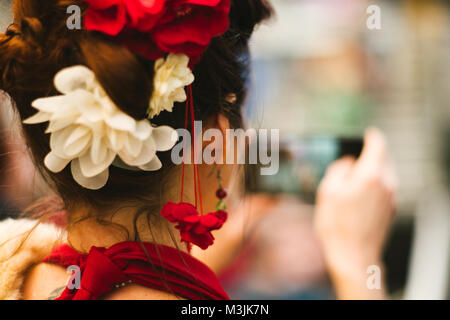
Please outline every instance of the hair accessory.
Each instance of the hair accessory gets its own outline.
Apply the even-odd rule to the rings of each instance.
[[[85,18],[85,26],[86,30],[98,31],[117,38],[120,42],[131,50],[150,60],[154,60],[163,57],[165,53],[182,53],[188,55],[192,64],[198,62],[202,53],[206,50],[212,38],[224,33],[228,29],[229,23],[228,15],[230,10],[230,0],[107,0],[83,0],[89,4]]]
[[[155,63],[154,88],[148,112],[149,118],[159,115],[161,111],[165,110],[171,112],[175,102],[182,102],[186,101],[186,96],[185,87],[191,84],[194,80],[194,75],[188,66],[189,60],[188,56],[181,54],[170,54],[165,58],[160,58]]]
[[[31,105],[40,112],[23,122],[29,124],[49,122],[50,144],[51,151],[45,158],[45,165],[51,172],[60,173],[70,162],[72,174],[76,182],[88,189],[97,190],[106,185],[109,177],[109,166],[114,165],[126,169],[152,171],[160,169],[162,165],[155,152],[170,150],[178,139],[176,131],[168,126],[155,127],[146,119],[138,121],[121,111],[108,96],[91,70],[83,66],[75,66],[61,70],[55,77],[54,83],[57,90],[64,95],[37,99]],[[230,0],[82,0],[88,3],[84,21],[86,30],[101,32],[115,39],[132,51],[150,60],[155,60],[154,92],[149,103],[148,116],[150,120],[164,111],[172,111],[175,102],[186,102],[186,130],[190,106],[193,136],[195,142],[194,110],[192,88],[194,77],[191,70],[215,36],[225,33],[229,26]],[[185,167],[183,161],[180,204],[168,202],[162,209],[161,214],[169,221],[177,224],[182,239],[190,250],[193,243],[204,250],[215,242],[211,232],[220,228],[228,218],[222,196],[215,212],[203,214],[199,169],[194,161],[194,174],[195,206],[183,201]],[[188,97],[183,89],[188,86]],[[199,203],[200,215],[197,208]]]
[[[191,250],[192,244],[197,246],[204,250],[214,243],[214,238],[211,231],[220,229],[226,221],[228,216],[225,205],[222,197],[220,200],[215,212],[211,212],[207,214],[203,214],[200,180],[199,173],[197,165],[194,160],[193,166],[194,176],[194,188],[195,206],[189,203],[183,202],[184,188],[185,164],[184,153],[183,156],[180,203],[169,202],[163,206],[160,214],[170,222],[178,224],[175,226],[180,232],[181,240],[187,244],[188,251]],[[190,107],[193,148],[194,159],[195,159],[195,118],[192,91],[192,87],[188,86],[188,100],[186,104],[186,111],[185,130],[187,127],[189,112],[189,105]],[[224,190],[221,186],[221,179],[220,182],[220,190]],[[200,214],[197,208],[200,207]],[[185,145],[184,150],[187,150]],[[220,177],[220,170],[218,177]]]
[[[171,149],[179,138],[176,131],[170,127],[166,126],[155,127],[146,119],[138,121],[121,111],[108,96],[96,79],[95,74],[88,68],[80,65],[67,68],[57,73],[54,79],[54,85],[63,95],[37,99],[31,105],[40,112],[23,122],[27,124],[36,124],[49,121],[49,125],[46,132],[51,134],[50,139],[51,152],[46,156],[44,163],[49,170],[55,173],[61,172],[70,162],[72,174],[76,182],[85,188],[95,190],[102,188],[108,182],[109,172],[108,167],[112,164],[125,168],[132,168],[147,171],[159,170],[162,165],[156,154],[157,151],[166,151]]]
[[[184,202],[177,203],[169,202],[162,207],[161,215],[170,222],[177,223],[176,227],[180,232],[181,240],[187,244],[189,252],[192,244],[196,245],[204,250],[214,243],[214,238],[210,231],[219,230],[227,220],[227,212],[223,211],[218,211],[200,215],[197,209],[191,204]]]

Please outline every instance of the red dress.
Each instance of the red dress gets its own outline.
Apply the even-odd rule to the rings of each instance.
[[[66,287],[63,293],[57,300],[96,300],[116,289],[118,285],[132,281],[134,284],[170,293],[186,299],[199,300],[207,299],[218,300],[225,300],[229,299],[215,274],[204,264],[187,254],[167,246],[149,243],[129,242],[122,242],[107,248],[92,247],[89,254],[81,254],[66,244],[56,248],[49,256],[45,258],[43,262],[58,264],[65,268],[74,265],[79,267],[81,272],[81,284],[80,289],[70,289]],[[143,250],[144,246],[147,252]]]

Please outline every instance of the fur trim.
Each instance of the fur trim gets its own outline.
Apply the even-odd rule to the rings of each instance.
[[[50,254],[54,247],[63,241],[65,236],[62,230],[52,225],[44,223],[39,223],[34,220],[22,219],[18,220],[8,219],[0,222],[0,300],[16,300],[21,299],[22,295],[21,291],[25,276],[30,267],[42,261],[44,257]]]

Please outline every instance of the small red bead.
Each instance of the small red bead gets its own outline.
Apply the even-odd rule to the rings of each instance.
[[[217,198],[222,199],[224,199],[227,195],[227,193],[225,189],[220,189],[218,190],[217,190],[216,194]]]

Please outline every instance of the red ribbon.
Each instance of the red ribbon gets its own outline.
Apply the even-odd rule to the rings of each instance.
[[[183,298],[196,300],[209,299],[218,300],[229,299],[216,276],[207,266],[189,255],[167,246],[152,244],[153,243],[123,242],[114,245],[108,249],[104,248],[92,247],[89,254],[81,254],[66,244],[55,249],[52,254],[45,258],[43,262],[54,263],[66,268],[72,265],[79,266],[81,273],[81,288],[72,290],[67,287],[57,300],[95,300],[114,290],[117,285],[131,281],[136,284],[161,291],[172,293]],[[143,248],[147,250],[148,256]]]

